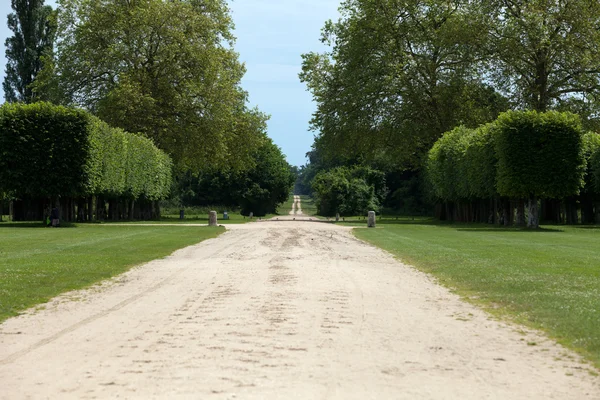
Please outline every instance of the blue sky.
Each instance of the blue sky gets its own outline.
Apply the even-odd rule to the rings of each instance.
[[[337,19],[339,0],[229,0],[236,27],[235,34],[237,38],[236,50],[240,53],[240,60],[246,63],[247,73],[242,82],[243,88],[249,92],[251,106],[257,105],[262,111],[272,115],[269,124],[269,135],[288,157],[288,162],[294,165],[303,165],[306,161],[305,156],[313,141],[313,133],[308,131],[309,120],[315,108],[310,95],[298,78],[301,65],[301,54],[311,51],[320,51],[325,50],[319,41],[320,30],[327,19]],[[6,26],[6,15],[11,12],[10,0],[0,0],[0,43],[2,47],[0,54],[0,70],[4,80],[5,60],[4,43],[10,32]],[[49,0],[45,3],[55,6],[55,1]],[[0,95],[3,102],[3,92],[0,88]]]

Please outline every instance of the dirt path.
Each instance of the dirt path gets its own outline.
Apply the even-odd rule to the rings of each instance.
[[[280,399],[600,399],[600,382],[587,371],[588,366],[569,360],[569,353],[532,333],[524,334],[493,320],[432,282],[428,277],[403,265],[384,252],[355,240],[347,229],[323,223],[279,221],[232,226],[223,236],[180,251],[168,258],[139,267],[103,287],[85,292],[72,293],[49,304],[45,310],[9,320],[0,326],[0,399],[50,398],[73,399],[111,398]]]
[[[303,215],[303,214],[301,206],[301,199],[299,195],[294,195],[294,201],[292,205],[292,209],[289,214],[290,215]]]

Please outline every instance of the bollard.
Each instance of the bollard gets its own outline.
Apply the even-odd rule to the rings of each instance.
[[[253,212],[250,212],[249,214],[249,218],[252,219],[253,219]]]
[[[375,228],[376,226],[376,215],[374,211],[369,211],[368,216],[368,227],[371,228]]]
[[[340,217],[339,213],[336,213],[336,220],[335,218],[336,222],[339,222]]]
[[[215,211],[210,211],[209,216],[209,226],[216,227],[218,222],[217,221],[217,212]]]

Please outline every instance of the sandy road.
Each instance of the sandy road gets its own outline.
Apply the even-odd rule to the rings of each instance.
[[[237,226],[221,236],[135,269],[98,289],[66,295],[49,304],[45,310],[12,319],[0,325],[0,399],[48,398],[53,399],[133,398],[248,399],[600,399],[600,382],[586,371],[586,366],[567,359],[565,350],[533,333],[516,333],[516,329],[491,320],[482,312],[466,304],[422,274],[403,265],[385,253],[354,239],[348,229],[315,222],[266,222]]]
[[[289,214],[290,215],[303,215],[302,209],[301,206],[301,199],[299,195],[294,195],[294,201],[292,205],[292,208]]]

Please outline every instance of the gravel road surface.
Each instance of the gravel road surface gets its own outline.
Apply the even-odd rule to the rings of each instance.
[[[405,265],[384,252],[354,239],[349,229],[325,223],[298,221],[260,222],[231,227],[222,236],[179,251],[169,257],[138,267],[102,286],[63,295],[40,309],[9,320],[0,326],[0,399],[93,399],[98,398],[163,399],[514,399],[600,399],[600,382],[577,357],[534,332],[519,332],[520,328],[497,322],[475,307],[465,303],[425,275]]]

